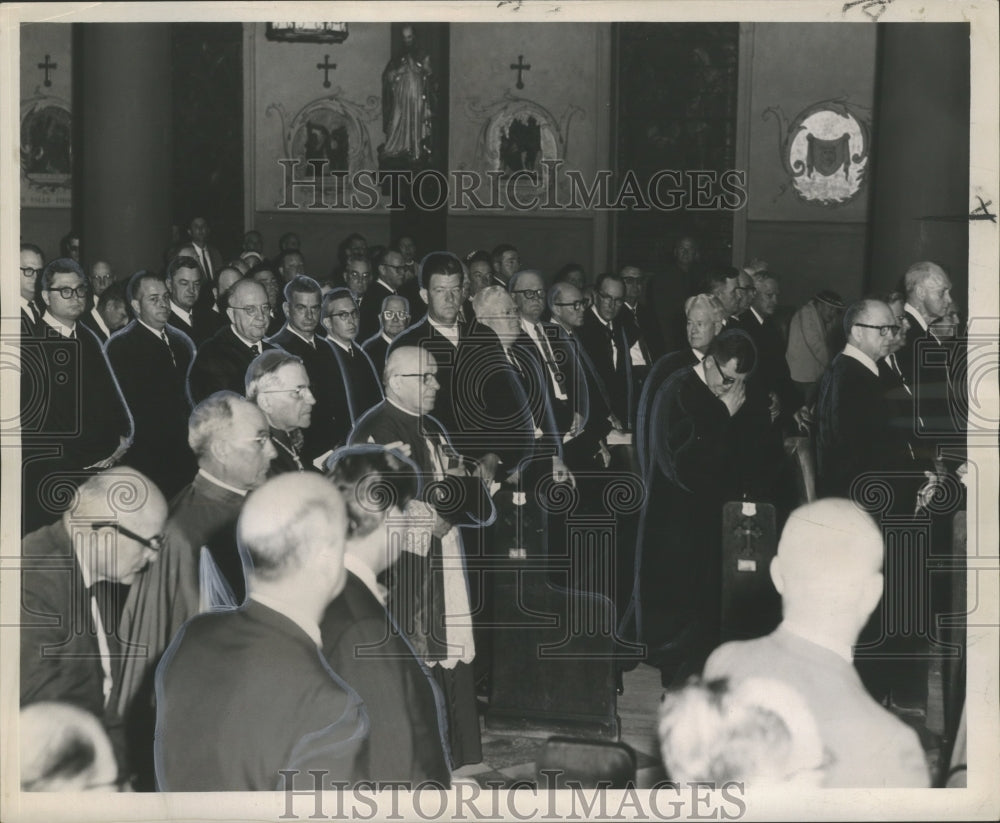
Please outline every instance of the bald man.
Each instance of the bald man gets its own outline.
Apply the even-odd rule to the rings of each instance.
[[[289,473],[273,478],[247,497],[236,528],[248,582],[249,598],[239,610],[205,614],[191,620],[181,629],[157,670],[156,778],[160,791],[282,790],[296,785],[313,786],[308,769],[323,771],[323,785],[363,774],[367,756],[368,719],[360,699],[329,667],[320,650],[319,621],[327,607],[345,586],[344,551],[348,523],[343,499],[328,481],[315,474]],[[280,772],[296,770],[298,779]]]
[[[270,304],[264,286],[252,280],[243,279],[236,282],[228,293],[226,313],[230,323],[202,343],[192,364],[188,376],[189,394],[196,405],[216,391],[227,390],[243,395],[245,389],[244,381],[247,369],[252,361],[265,350],[274,349],[274,345],[264,340],[270,320]]]
[[[797,509],[788,519],[769,573],[782,599],[784,621],[767,637],[725,644],[710,655],[704,670],[705,679],[728,678],[737,683],[752,677],[771,677],[793,686],[805,697],[816,720],[828,760],[822,786],[833,788],[891,788],[928,787],[927,765],[916,732],[876,703],[868,694],[852,663],[853,645],[882,594],[882,540],[879,528],[867,514],[845,499],[825,499]]]

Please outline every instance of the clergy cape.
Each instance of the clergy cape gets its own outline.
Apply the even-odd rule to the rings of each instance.
[[[314,641],[294,621],[250,598],[240,609],[197,616],[184,625],[160,662],[156,676],[157,725],[155,743],[156,780],[160,791],[222,791],[281,790],[292,786],[292,778],[281,775],[282,770],[297,770],[296,788],[313,787],[309,769],[325,771],[324,781],[352,781],[367,771],[368,716],[359,698],[330,668]]]

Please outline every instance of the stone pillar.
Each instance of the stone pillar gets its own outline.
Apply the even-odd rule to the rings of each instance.
[[[124,279],[140,268],[160,268],[170,229],[172,144],[171,25],[162,23],[140,24],[85,24],[79,24],[74,51],[74,70],[79,74],[78,96],[74,103],[74,116],[80,118],[79,196],[74,198],[76,224],[81,227],[88,262],[100,258],[110,262],[117,279]]]
[[[970,32],[968,24],[913,24],[880,25],[874,134],[873,193],[868,284],[870,292],[890,291],[912,263],[926,258],[940,263],[950,272],[954,285],[953,293],[964,319],[968,314],[968,288],[969,180]]]

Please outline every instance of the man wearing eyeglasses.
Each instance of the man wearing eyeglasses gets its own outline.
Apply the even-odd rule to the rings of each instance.
[[[380,331],[364,342],[363,347],[375,366],[381,379],[383,374],[388,350],[393,340],[409,326],[411,317],[408,300],[400,295],[389,295],[383,299],[379,317]]]
[[[383,399],[376,368],[366,353],[355,341],[358,333],[359,315],[357,305],[351,292],[345,288],[338,288],[330,292],[324,297],[322,305],[322,322],[327,331],[326,343],[334,353],[343,376],[347,401],[350,412],[352,426],[367,411]]]
[[[300,358],[307,372],[310,388],[315,400],[310,424],[304,431],[304,439],[301,449],[302,461],[311,464],[318,457],[344,443],[352,425],[341,366],[332,349],[316,331],[321,328],[322,294],[320,285],[314,279],[298,274],[288,282],[284,288],[286,324],[269,342]]]
[[[843,320],[847,344],[828,366],[821,379],[817,398],[817,492],[822,496],[851,497],[854,484],[862,474],[904,471],[912,472],[917,469],[901,432],[891,425],[892,411],[886,399],[877,363],[889,353],[898,325],[888,305],[878,300],[861,300],[848,307]],[[915,500],[916,487],[895,503],[911,514]]]
[[[246,375],[246,396],[264,412],[270,429],[270,436],[276,453],[271,463],[269,476],[291,471],[302,471],[313,466],[304,462],[300,454],[304,440],[304,431],[310,427],[315,399],[310,389],[309,378],[301,359],[281,349],[275,349],[263,353],[251,363]]]
[[[95,335],[78,321],[84,311],[88,290],[82,270],[74,260],[61,257],[48,264],[40,274],[38,286],[47,309],[33,335],[22,339],[21,404],[24,532],[31,531],[56,519],[61,511],[53,502],[54,484],[78,485],[90,470],[107,468],[120,460],[128,448],[133,427],[118,383]]]
[[[577,333],[579,339],[607,392],[615,418],[613,422],[614,428],[620,431],[630,427],[633,402],[632,364],[629,346],[620,317],[625,295],[625,286],[618,274],[606,273],[599,276],[595,284],[594,303],[584,315],[584,322]]]
[[[349,289],[354,300],[359,309],[364,302],[372,281],[371,262],[365,253],[350,253],[346,259],[343,272],[344,285]],[[359,335],[361,330],[359,325]]]
[[[169,499],[190,481],[196,470],[196,464],[187,442],[187,420],[191,407],[186,388],[187,373],[195,354],[193,343],[183,332],[169,325],[170,303],[167,283],[157,274],[140,270],[128,282],[127,297],[136,319],[125,328],[111,337],[106,345],[107,354],[133,417],[135,432],[126,462],[153,479]]]
[[[107,724],[119,756],[124,746],[108,702],[115,682],[119,654],[116,609],[101,589],[110,583],[133,585],[162,549],[162,534],[167,514],[166,500],[149,478],[129,468],[115,468],[92,477],[77,490],[72,503],[59,520],[27,535],[22,542],[22,555],[27,561],[22,573],[20,668],[20,702],[23,707],[41,701],[65,702],[87,710]]]
[[[380,329],[380,321],[383,303],[387,297],[397,295],[403,284],[405,274],[402,253],[388,247],[375,260],[377,275],[375,282],[371,284],[359,306],[360,314],[360,322],[359,339],[366,342],[378,334]]]
[[[20,250],[20,298],[22,335],[31,334],[41,319],[44,309],[44,305],[36,294],[36,282],[44,266],[44,256],[40,248],[32,244],[22,244]]]
[[[246,371],[253,359],[264,351],[275,347],[264,339],[270,319],[270,306],[264,286],[250,279],[237,280],[228,293],[226,313],[230,323],[202,344],[191,366],[188,377],[189,392],[194,403],[200,402],[216,391],[227,390],[242,394],[245,390],[244,382]]]

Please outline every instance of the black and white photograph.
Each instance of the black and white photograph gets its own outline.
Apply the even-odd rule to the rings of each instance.
[[[995,820],[1000,814],[1000,477],[1000,316],[998,6],[974,0],[367,2],[29,4],[0,7],[0,253],[20,259],[20,277],[2,278],[2,512],[0,578],[0,818],[6,821],[194,820]]]

